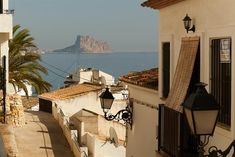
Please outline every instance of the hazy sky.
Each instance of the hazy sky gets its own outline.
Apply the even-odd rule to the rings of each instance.
[[[142,0],[10,0],[10,9],[15,9],[14,24],[19,24],[22,26],[30,29],[32,35],[36,40],[38,46],[43,49],[49,50],[63,48],[74,43],[77,35],[89,35],[101,40],[106,41],[111,45],[114,51],[156,51],[157,47],[157,39],[158,35],[157,30],[158,17],[156,11],[148,8],[144,8],[139,5],[144,1]]]

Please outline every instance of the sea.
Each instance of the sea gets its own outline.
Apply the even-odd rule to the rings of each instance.
[[[53,88],[52,90],[58,89],[62,86],[66,76],[77,70],[79,68],[95,68],[105,72],[114,76],[116,81],[118,80],[119,76],[125,75],[130,72],[141,71],[149,69],[158,67],[158,56],[157,52],[124,52],[102,53],[60,53],[49,53],[45,52],[42,56],[41,64],[46,67],[48,71],[48,75],[43,76],[45,80],[52,84]]]

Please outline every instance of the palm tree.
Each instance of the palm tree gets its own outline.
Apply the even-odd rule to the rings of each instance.
[[[42,78],[42,74],[47,74],[47,72],[46,68],[41,65],[39,61],[41,60],[41,58],[40,54],[34,52],[30,52],[29,48],[36,47],[34,43],[34,39],[30,36],[29,31],[28,29],[20,29],[20,25],[15,25],[13,28],[13,39],[9,41],[9,83],[13,84],[13,85],[16,91],[17,87],[18,89],[22,88],[28,97],[28,92],[26,86],[26,82],[33,86],[35,89],[36,93],[40,94],[44,92],[46,92],[50,90],[51,85]]]

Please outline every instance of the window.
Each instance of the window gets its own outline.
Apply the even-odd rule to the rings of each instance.
[[[158,118],[159,122],[158,137],[158,150],[161,150],[165,152],[169,155],[173,157],[180,157],[185,156],[183,157],[193,156],[187,153],[193,153],[197,152],[198,139],[193,136],[189,128],[186,119],[182,116],[185,116],[180,112],[180,107],[184,101],[187,95],[193,92],[193,86],[200,81],[200,37],[186,37],[182,38],[180,54],[179,55],[177,65],[172,83],[172,88],[166,101],[164,105],[159,104],[159,111]]]
[[[231,53],[231,38],[222,38],[220,39],[215,39],[211,40],[211,83],[210,81],[211,87],[211,94],[215,97],[221,108],[220,111],[219,115],[218,122],[224,126],[229,127],[231,126]]]
[[[3,0],[0,0],[0,14],[4,13],[3,12]]]
[[[170,42],[166,42],[162,44],[163,58],[162,56],[163,60],[162,58],[163,64],[162,64],[163,66],[163,89],[162,87],[163,93],[163,98],[167,98],[168,96],[169,91],[170,87]]]

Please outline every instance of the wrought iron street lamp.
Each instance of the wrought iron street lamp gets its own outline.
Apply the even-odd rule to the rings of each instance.
[[[112,94],[109,90],[109,88],[105,88],[107,89],[99,96],[100,98],[101,107],[103,110],[105,119],[109,121],[116,120],[118,121],[123,120],[125,124],[126,123],[129,124],[131,127],[132,123],[132,108],[129,104],[126,108],[119,111],[118,111],[116,115],[108,114],[108,112],[111,108],[114,100],[114,98]]]
[[[202,83],[197,84],[197,89],[195,93],[193,93],[186,99],[184,105],[183,103],[184,108],[184,112],[186,116],[188,123],[193,134],[198,135],[211,135],[212,137],[215,127],[220,107],[218,103],[216,101],[213,95],[209,94],[205,88],[206,84]]]
[[[184,28],[186,29],[187,33],[190,31],[195,32],[195,26],[194,24],[191,28],[192,22],[192,20],[188,15],[187,13],[183,20],[184,24]]]
[[[198,150],[199,154],[200,157],[226,157],[230,151],[233,145],[234,149],[235,147],[235,142],[233,141],[230,145],[227,150],[223,151],[219,150],[218,149],[217,147],[213,146],[209,148],[209,153],[208,155],[204,155],[204,148],[209,142],[209,137],[213,135],[218,117],[220,107],[213,96],[213,95],[209,94],[205,88],[206,84],[202,83],[198,83],[200,84],[197,84],[197,88],[196,92],[192,93],[185,101],[183,105],[184,109],[184,113],[192,133],[196,136],[204,136],[204,141],[200,141]]]

